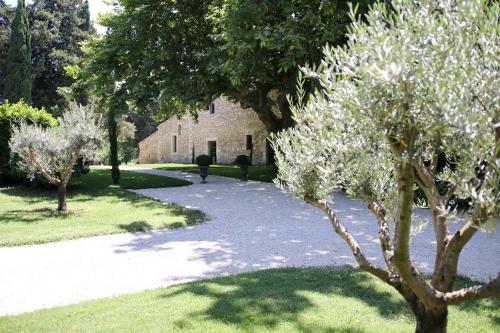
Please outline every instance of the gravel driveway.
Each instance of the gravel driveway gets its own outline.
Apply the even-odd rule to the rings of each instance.
[[[140,194],[204,211],[210,219],[206,223],[182,229],[157,231],[144,233],[103,236],[31,246],[0,248],[0,315],[7,315],[116,295],[163,287],[183,282],[259,269],[293,266],[316,266],[354,264],[354,260],[347,246],[335,233],[319,211],[283,193],[272,184],[256,182],[240,182],[229,178],[209,176],[207,184],[199,184],[199,176],[175,171],[135,170],[142,172],[193,180],[194,185],[174,188],[135,190]],[[368,258],[383,264],[379,249],[376,223],[362,202],[349,199],[339,192],[334,207],[342,220],[364,249]],[[459,264],[459,273],[476,279],[487,280],[500,269],[500,232],[492,234],[479,234],[467,245]],[[432,227],[412,239],[412,258],[421,270],[428,272],[432,269],[434,246]],[[415,212],[424,218],[428,217],[428,211],[419,209]]]

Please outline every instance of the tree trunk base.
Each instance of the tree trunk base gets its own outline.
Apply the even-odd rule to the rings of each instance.
[[[57,210],[60,212],[62,212],[66,211],[67,207],[66,198],[67,193],[66,186],[62,184],[58,185],[58,206]]]
[[[440,309],[435,311],[430,311],[429,309],[425,309],[423,305],[420,304],[417,309],[414,308],[412,309],[415,315],[416,319],[416,326],[415,333],[447,333],[447,320],[448,312],[447,308]]]

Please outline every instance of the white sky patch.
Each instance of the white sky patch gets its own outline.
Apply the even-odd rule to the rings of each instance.
[[[94,23],[94,25],[96,29],[99,34],[104,34],[105,32],[105,28],[101,26],[96,23],[97,19],[99,16],[99,14],[104,14],[111,11],[114,7],[104,4],[103,0],[89,0],[89,8],[91,15],[91,19]]]
[[[114,7],[104,4],[104,0],[89,0],[89,8],[91,16],[92,21],[93,21],[97,31],[100,35],[105,33],[105,29],[101,26],[97,24],[96,23],[98,17],[101,13],[103,14],[108,12],[112,10],[113,8]],[[19,0],[6,0],[6,4],[12,6],[16,6],[18,1]],[[26,0],[26,4],[30,4],[33,3],[33,0]]]

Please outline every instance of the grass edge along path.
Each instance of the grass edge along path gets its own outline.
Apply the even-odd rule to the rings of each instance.
[[[88,175],[73,178],[68,189],[68,212],[62,214],[55,211],[57,206],[56,191],[27,188],[23,186],[0,188],[0,246],[14,246],[36,244],[101,235],[131,232],[137,232],[186,226],[202,222],[206,218],[202,212],[185,208],[174,204],[168,204],[130,192],[126,189],[153,188],[184,186],[192,183],[183,180],[167,177],[122,171],[121,184],[117,186],[111,184],[110,170],[106,169],[93,168]]]
[[[339,332],[399,332],[414,332],[414,318],[409,308],[400,296],[393,289],[365,272],[349,267],[337,268],[292,268],[267,270],[189,283],[166,288],[92,301],[8,317],[0,317],[0,331],[5,333],[12,332],[179,332],[215,332],[220,333],[231,332],[312,332],[324,333]],[[486,299],[450,308],[448,332],[475,333],[499,332],[500,328],[500,300]],[[457,288],[471,283],[466,279],[459,279]]]

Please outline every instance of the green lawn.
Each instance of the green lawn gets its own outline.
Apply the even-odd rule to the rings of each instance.
[[[276,175],[276,170],[273,166],[267,165],[255,165],[249,167],[248,174],[248,178],[251,180],[255,180],[265,182],[272,182]],[[137,164],[132,166],[136,167],[149,168],[153,169],[168,170],[180,170],[192,173],[199,173],[199,166],[192,164],[158,163],[160,164]],[[231,165],[211,165],[208,170],[209,176],[212,175],[230,177],[240,179],[240,170],[239,166]]]
[[[55,211],[57,203],[55,190],[35,190],[21,186],[6,188],[0,188],[0,246],[9,246],[49,242],[59,240],[106,234],[184,226],[202,221],[204,217],[201,212],[189,210],[172,204],[166,204],[128,192],[126,189],[153,188],[190,185],[187,181],[165,177],[127,172],[122,172],[120,187],[111,184],[110,170],[92,169],[88,175],[73,178],[68,189],[68,213],[60,214]]]
[[[264,271],[185,284],[168,288],[88,302],[10,317],[0,317],[0,332],[154,332],[212,332],[217,333],[232,332],[313,332],[317,333],[338,332],[414,332],[413,315],[400,296],[391,288],[367,274],[351,268],[335,269],[285,269]],[[449,332],[474,333],[498,332],[500,328],[500,301],[489,299],[458,307],[451,307],[449,317]],[[462,279],[461,285],[468,282]]]

